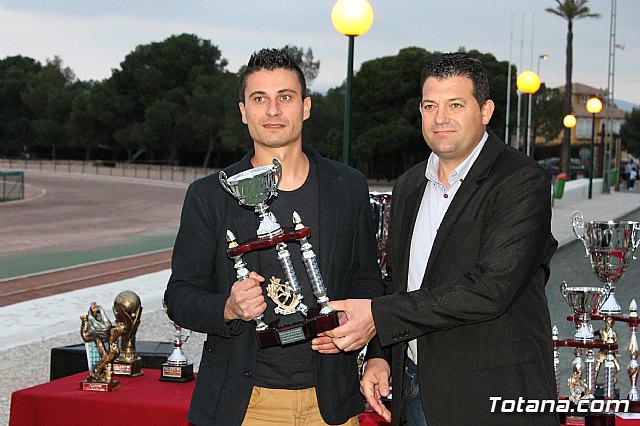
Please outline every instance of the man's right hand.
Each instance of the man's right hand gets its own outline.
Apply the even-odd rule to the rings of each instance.
[[[386,360],[379,358],[372,358],[367,361],[360,388],[361,392],[365,397],[367,401],[374,411],[384,418],[387,422],[391,422],[391,413],[382,402],[382,397],[388,397],[390,393],[389,381],[390,373],[390,367]]]
[[[232,286],[230,294],[226,302],[224,310],[224,317],[226,321],[231,321],[237,319],[248,321],[252,320],[257,317],[265,311],[267,307],[263,294],[262,288],[260,284],[266,280],[255,272],[251,272],[250,277],[236,282]]]

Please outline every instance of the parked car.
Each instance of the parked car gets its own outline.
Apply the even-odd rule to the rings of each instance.
[[[580,159],[576,158],[570,158],[570,167],[569,180],[588,177],[589,173],[588,167],[587,169]],[[547,171],[550,175],[554,176],[558,174],[561,169],[560,164],[560,160],[557,156],[544,159],[538,161]]]

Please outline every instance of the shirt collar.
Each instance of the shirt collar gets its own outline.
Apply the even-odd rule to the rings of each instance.
[[[488,137],[486,130],[481,140],[468,157],[449,174],[448,179],[450,185],[457,181],[463,180],[466,176],[480,153]],[[425,173],[425,177],[430,181],[437,183],[439,183],[437,172],[439,163],[439,158],[433,151],[429,156]]]

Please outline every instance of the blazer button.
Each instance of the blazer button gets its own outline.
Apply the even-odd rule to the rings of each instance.
[[[244,372],[245,377],[250,378],[253,376],[253,371],[249,370],[248,370]]]

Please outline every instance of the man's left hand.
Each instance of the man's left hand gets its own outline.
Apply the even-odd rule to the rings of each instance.
[[[342,311],[346,314],[347,322],[330,331],[326,331],[326,335],[331,337],[335,346],[341,350],[348,351],[358,350],[363,347],[373,338],[376,333],[375,325],[371,310],[371,300],[367,299],[348,299],[346,300],[329,302],[329,306],[338,311]]]

